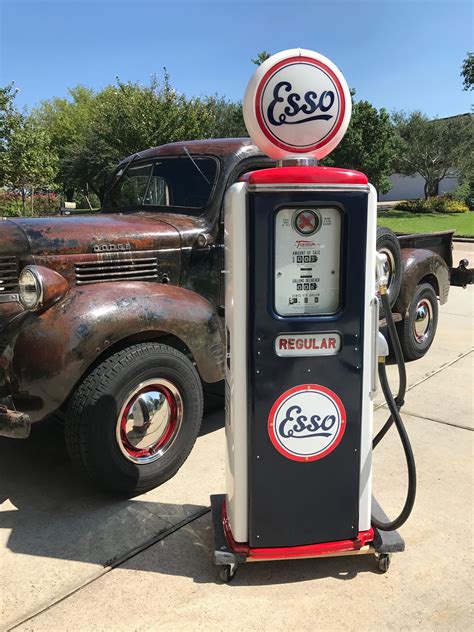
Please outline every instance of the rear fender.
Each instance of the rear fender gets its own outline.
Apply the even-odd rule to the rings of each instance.
[[[61,406],[77,383],[102,354],[121,341],[132,336],[137,341],[142,334],[148,339],[166,334],[170,334],[182,340],[191,352],[202,379],[207,382],[215,382],[223,378],[223,334],[220,320],[211,304],[196,293],[176,286],[135,282],[125,283],[121,282],[71,288],[65,298],[41,314],[30,314],[20,331],[13,350],[11,383],[15,400],[20,408],[29,412],[33,421],[43,418]]]
[[[448,266],[442,257],[430,250],[415,248],[402,248],[402,268],[403,272],[401,289],[393,310],[399,313],[405,318],[413,295],[418,284],[424,280],[431,283],[439,298],[440,304],[444,304],[447,300],[450,286]]]

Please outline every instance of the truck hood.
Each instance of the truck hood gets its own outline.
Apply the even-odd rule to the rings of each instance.
[[[12,221],[8,219],[4,219],[0,218],[0,257],[5,256],[21,256],[27,254],[29,250],[28,240],[24,232]]]
[[[0,243],[1,254],[6,254],[5,243],[9,254],[21,255],[26,249],[33,255],[42,256],[68,254],[82,254],[98,252],[112,252],[142,250],[154,250],[164,248],[180,248],[180,234],[174,226],[160,218],[137,214],[132,215],[104,214],[91,216],[29,218],[17,218],[0,223]]]

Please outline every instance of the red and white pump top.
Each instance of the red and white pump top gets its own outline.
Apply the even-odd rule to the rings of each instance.
[[[246,127],[254,143],[268,156],[280,160],[305,156],[320,159],[329,154],[341,141],[349,124],[352,108],[350,92],[346,80],[335,64],[321,54],[308,50],[296,48],[284,51],[273,55],[258,67],[248,84],[243,103],[243,111]]]

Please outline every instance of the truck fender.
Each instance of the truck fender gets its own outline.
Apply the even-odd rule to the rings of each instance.
[[[43,418],[60,407],[83,376],[103,353],[121,341],[133,336],[138,340],[140,335],[146,334],[148,338],[168,334],[178,337],[190,350],[202,379],[207,382],[215,382],[222,379],[224,370],[222,325],[214,307],[205,299],[192,291],[171,285],[153,284],[145,282],[111,283],[72,288],[64,298],[43,313],[30,315],[19,332],[13,351],[11,382],[15,389],[15,400],[27,398],[23,407],[29,411],[33,421]]]
[[[393,311],[400,313],[405,319],[413,295],[416,287],[421,281],[431,282],[439,298],[440,304],[444,304],[447,300],[450,286],[449,275],[449,270],[445,261],[437,254],[430,250],[415,248],[402,248],[402,256],[401,263],[403,272],[402,281],[402,285]]]

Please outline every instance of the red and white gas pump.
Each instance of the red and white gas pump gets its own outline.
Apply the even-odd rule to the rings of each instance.
[[[227,493],[211,497],[215,543],[215,559],[222,579],[228,582],[240,562],[330,555],[377,554],[380,570],[387,570],[391,552],[403,550],[404,544],[395,529],[405,520],[414,502],[415,474],[412,453],[398,413],[403,397],[403,374],[396,403],[389,392],[383,365],[388,346],[378,330],[378,295],[384,300],[383,256],[376,256],[376,191],[362,172],[316,166],[317,161],[335,148],[347,129],[351,114],[350,92],[341,71],[328,59],[311,51],[296,49],[274,55],[258,68],[248,86],[244,100],[244,118],[251,137],[264,152],[279,161],[279,167],[252,172],[230,188],[225,201],[226,332],[227,338],[226,396],[226,453]],[[402,515],[390,524],[372,497],[373,399],[376,392],[378,365],[391,414],[382,434],[395,422],[400,431],[409,463],[410,491]]]

